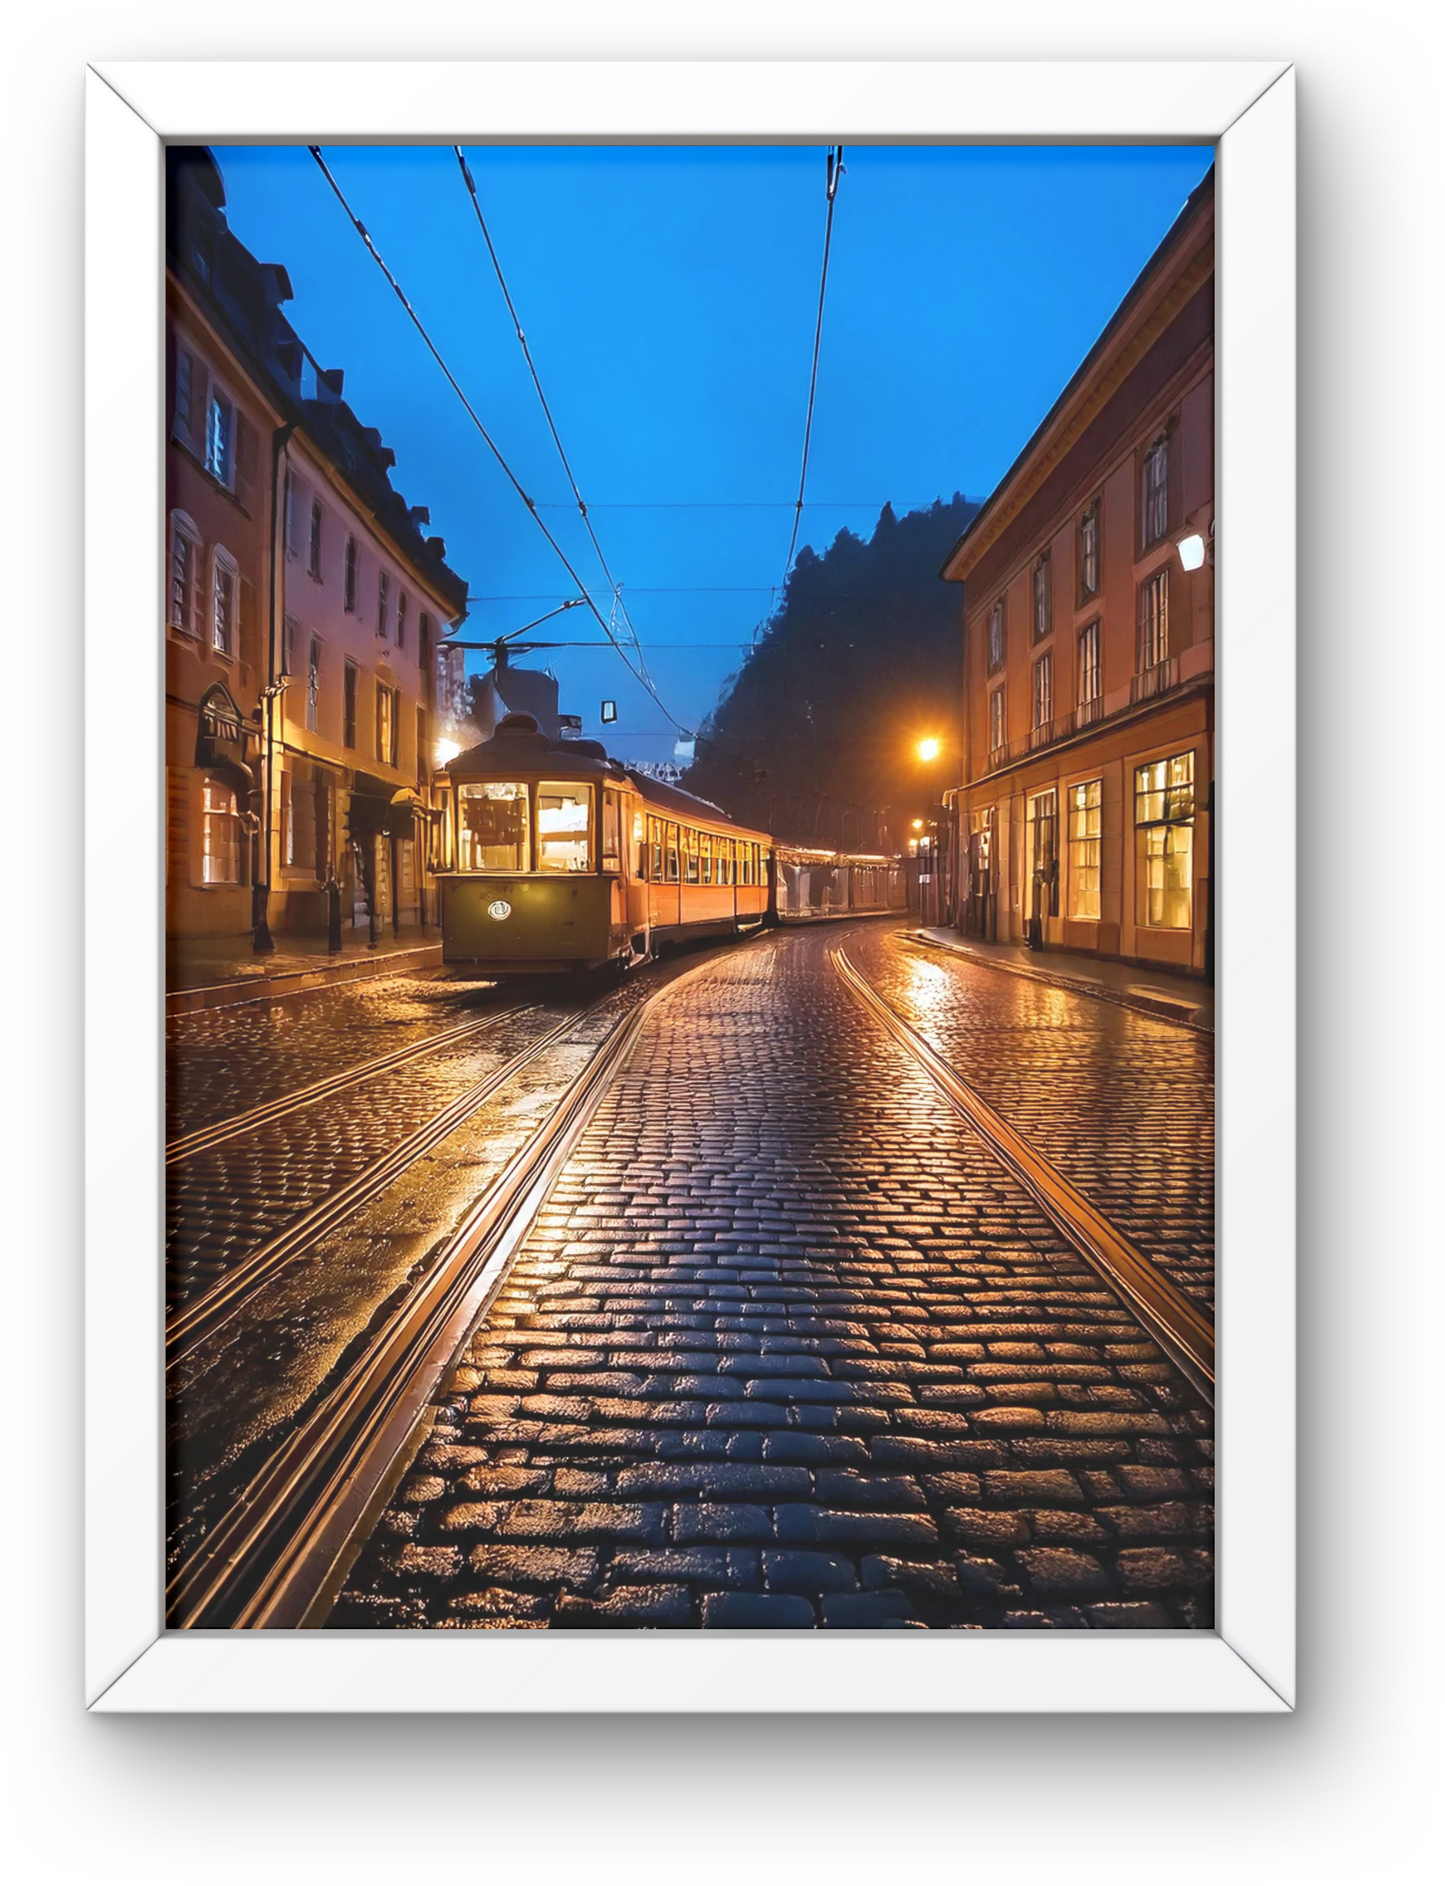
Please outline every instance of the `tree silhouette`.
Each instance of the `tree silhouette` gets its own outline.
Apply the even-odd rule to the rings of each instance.
[[[961,728],[961,591],[939,578],[939,567],[979,506],[959,495],[899,518],[885,503],[869,541],[844,528],[821,557],[808,545],[798,552],[783,599],[725,696],[699,731],[695,759],[682,785],[789,842],[849,850],[900,850],[911,818],[920,816],[957,772],[947,770]],[[945,759],[931,770],[919,764],[915,742],[927,734],[943,740]]]

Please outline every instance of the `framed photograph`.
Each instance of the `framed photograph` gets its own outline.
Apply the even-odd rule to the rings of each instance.
[[[560,63],[390,66],[113,63],[86,73],[87,1707],[103,1711],[1286,1711],[1294,1705],[1294,86],[1281,64]],[[139,816],[116,819],[116,731],[123,728]]]

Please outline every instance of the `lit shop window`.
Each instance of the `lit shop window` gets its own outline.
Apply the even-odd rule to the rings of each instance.
[[[529,846],[527,786],[517,782],[462,783],[458,788],[459,868],[464,871],[526,871]]]
[[[537,810],[538,846],[538,868],[543,871],[584,872],[590,870],[591,787],[573,782],[544,782],[538,785]]]
[[[1189,929],[1192,922],[1192,868],[1194,809],[1193,753],[1189,752],[1135,768],[1135,810],[1139,923],[1154,928]]]
[[[1031,886],[1030,912],[1036,916],[1058,916],[1058,807],[1057,792],[1051,789],[1028,798],[1026,802],[1026,829],[1027,865]]]
[[[1102,780],[1094,780],[1069,787],[1067,796],[1068,818],[1069,913],[1073,919],[1098,920],[1101,913]]]
[[[235,790],[221,782],[207,778],[202,783],[202,877],[205,884],[223,885],[240,883],[241,824]]]

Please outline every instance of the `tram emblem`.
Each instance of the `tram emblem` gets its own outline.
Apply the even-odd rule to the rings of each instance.
[[[490,903],[488,910],[489,916],[495,920],[502,921],[511,915],[512,907],[510,903],[500,898]]]

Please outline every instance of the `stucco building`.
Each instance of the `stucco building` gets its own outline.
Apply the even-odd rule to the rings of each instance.
[[[942,574],[964,585],[965,728],[961,784],[946,797],[952,817],[951,903],[957,926],[982,938],[1077,950],[1204,975],[1212,973],[1212,829],[1214,739],[1214,190],[1212,171],[1192,196],[1080,368],[949,556]]]
[[[329,884],[352,931],[425,921],[438,650],[446,630],[465,616],[466,586],[446,564],[442,539],[424,534],[428,512],[410,507],[389,482],[394,456],[342,399],[342,372],[320,370],[281,310],[292,291],[284,267],[260,262],[227,229],[222,178],[207,151],[173,146],[168,155],[166,372],[167,482],[167,934],[174,947],[188,937],[327,931]]]

